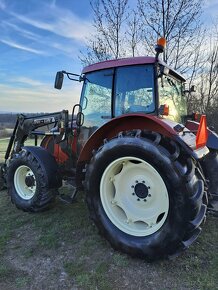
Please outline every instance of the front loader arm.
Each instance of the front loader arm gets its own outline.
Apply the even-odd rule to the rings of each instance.
[[[18,115],[16,123],[6,151],[5,158],[5,163],[9,157],[14,154],[19,152],[23,146],[28,136],[33,135],[37,136],[38,135],[49,135],[53,134],[61,136],[59,138],[61,142],[65,137],[68,130],[68,110],[62,110],[64,111],[54,113],[37,116],[32,116],[28,117],[22,114]],[[48,125],[50,125],[53,124],[59,128],[59,132],[49,132],[35,131],[39,128]]]

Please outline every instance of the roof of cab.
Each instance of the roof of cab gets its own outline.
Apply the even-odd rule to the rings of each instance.
[[[100,70],[112,68],[117,67],[128,66],[135,65],[148,64],[152,64],[156,62],[156,58],[155,57],[145,56],[139,56],[141,57],[136,57],[117,59],[109,60],[100,62],[84,67],[82,71],[82,74],[84,74]],[[167,64],[160,60],[158,60],[159,63],[169,68],[172,75],[175,75],[175,77],[178,77],[184,81],[185,81],[185,78],[180,74],[176,71],[169,67]]]
[[[82,73],[86,73],[104,69],[107,69],[117,67],[133,65],[142,64],[148,64],[155,63],[155,58],[146,56],[147,57],[134,57],[128,58],[116,59],[104,61],[87,66],[83,69]]]

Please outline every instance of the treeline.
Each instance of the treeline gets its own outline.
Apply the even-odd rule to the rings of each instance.
[[[18,114],[14,113],[4,113],[0,114],[0,130],[7,129],[5,128],[9,129],[13,129],[17,119]],[[25,113],[24,115],[28,117],[33,116],[38,116],[43,114],[47,114],[45,113]]]

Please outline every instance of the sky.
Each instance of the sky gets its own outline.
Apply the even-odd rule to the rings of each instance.
[[[67,79],[64,80],[63,89],[60,91],[54,89],[54,82],[56,71],[63,70],[79,74],[83,68],[79,59],[80,51],[84,50],[87,38],[92,34],[93,30],[92,22],[93,16],[88,0],[0,0],[0,108],[0,112],[4,111],[13,112],[53,112],[65,109],[71,110],[74,104],[79,101],[82,83],[73,82]],[[218,0],[206,0],[202,20],[211,23],[211,19],[217,16],[218,6]],[[136,0],[131,0],[133,6]]]

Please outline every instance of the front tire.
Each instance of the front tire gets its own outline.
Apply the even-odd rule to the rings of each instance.
[[[16,154],[10,162],[8,169],[7,178],[7,182],[8,192],[11,198],[12,203],[14,203],[18,209],[29,212],[37,212],[42,211],[48,208],[55,199],[57,189],[53,188],[49,188],[48,179],[45,169],[42,162],[40,163],[38,159],[30,152],[23,149],[20,153]]]
[[[105,143],[96,153],[87,167],[85,186],[87,194],[87,199],[90,215],[103,236],[107,239],[114,248],[134,256],[154,260],[175,255],[182,251],[196,239],[200,231],[200,225],[205,216],[206,208],[202,201],[204,188],[203,181],[199,179],[195,173],[195,166],[192,160],[182,152],[175,143],[155,133],[143,132],[127,132]]]

